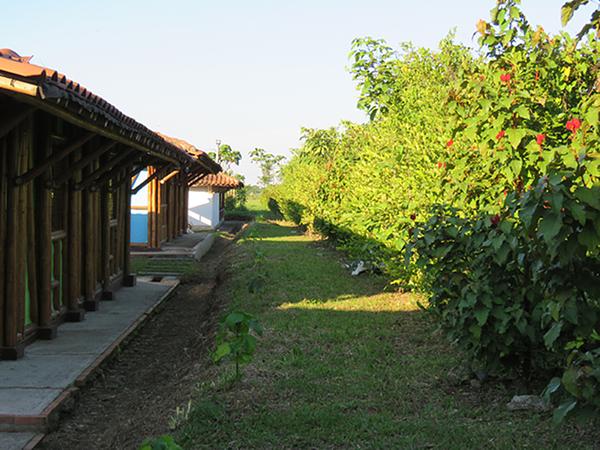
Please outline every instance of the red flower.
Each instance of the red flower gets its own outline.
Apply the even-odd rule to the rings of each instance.
[[[541,146],[543,143],[546,137],[545,135],[540,133],[541,134],[537,134],[536,139],[537,144]]]
[[[510,73],[504,73],[506,74],[501,74],[500,77],[501,82],[506,83],[510,82],[511,78],[511,77]]]
[[[498,140],[502,139],[505,135],[506,134],[504,130],[502,130],[496,135],[496,139]]]
[[[535,81],[538,81],[539,79],[539,71],[536,71],[535,74]]]
[[[416,213],[415,215],[414,213],[410,215],[410,219],[414,221],[416,218]]]
[[[566,122],[566,128],[573,133],[575,133],[581,126],[581,122],[578,118],[574,118]]]
[[[444,162],[439,162],[438,161],[437,166],[439,169],[445,168],[444,169],[446,168],[446,163]]]
[[[491,221],[492,225],[496,226],[500,222],[501,218],[499,214],[494,215],[496,216],[491,217]]]
[[[450,139],[447,143],[446,145],[447,147],[451,147],[454,143],[453,139]]]

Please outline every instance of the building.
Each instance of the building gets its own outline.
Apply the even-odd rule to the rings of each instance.
[[[30,59],[5,48],[0,55],[0,359],[16,359],[23,355],[24,346],[34,338],[50,339],[56,336],[58,325],[64,321],[81,321],[87,311],[97,310],[99,299],[109,299],[120,286],[133,284],[129,258],[131,179],[148,167],[174,178],[187,185],[194,178],[210,172],[199,160],[123,113],[106,101],[55,70],[31,64]],[[185,211],[184,207],[175,227],[182,229]],[[186,188],[169,194],[184,199]]]
[[[224,213],[225,193],[230,190],[243,187],[243,183],[235,178],[221,172],[216,174],[210,174],[203,176],[197,181],[192,184],[189,191],[188,210],[188,221],[191,227],[216,229],[224,219]]]
[[[159,173],[155,167],[150,166],[144,169],[133,183],[131,210],[131,244],[151,248],[158,248],[164,243],[188,231],[187,209],[189,184],[208,173],[217,173],[222,169],[208,155],[187,142],[161,134],[164,139],[182,150],[198,161],[196,170],[185,172],[176,170]],[[144,180],[151,180],[145,184]]]

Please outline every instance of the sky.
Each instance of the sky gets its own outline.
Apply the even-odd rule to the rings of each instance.
[[[450,29],[456,28],[457,40],[472,47],[477,46],[473,33],[478,19],[488,19],[495,0],[304,0],[300,1],[266,0],[172,0],[168,1],[144,0],[27,0],[27,9],[24,2],[15,1],[3,3],[0,31],[0,47],[10,48],[22,55],[33,55],[32,63],[56,69],[94,92],[149,128],[183,139],[206,151],[214,151],[217,139],[242,152],[243,158],[236,171],[244,175],[249,184],[255,183],[260,169],[249,160],[249,152],[256,147],[287,156],[290,149],[300,147],[300,127],[323,128],[337,125],[341,120],[366,121],[364,114],[356,108],[357,90],[347,69],[351,41],[357,37],[383,38],[394,47],[409,40],[416,45],[434,48]],[[560,30],[560,7],[565,0],[524,0],[522,6],[531,23],[539,24],[552,34]],[[578,13],[566,30],[576,33],[598,3]]]

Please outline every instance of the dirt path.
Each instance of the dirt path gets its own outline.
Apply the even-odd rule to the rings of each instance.
[[[212,344],[217,320],[223,305],[215,294],[215,287],[234,247],[229,239],[218,237],[210,252],[203,258],[201,273],[184,281],[175,293],[126,345],[118,355],[101,368],[95,381],[81,390],[79,399],[73,410],[62,417],[59,429],[47,436],[38,448],[47,449],[136,449],[145,438],[169,432],[168,424],[177,407],[185,406],[198,380],[197,375],[206,363],[206,355]]]

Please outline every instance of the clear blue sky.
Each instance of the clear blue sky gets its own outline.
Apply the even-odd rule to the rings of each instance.
[[[346,67],[352,38],[368,35],[385,39],[394,46],[403,41],[410,41],[420,46],[434,47],[455,26],[459,41],[475,46],[472,37],[477,19],[488,19],[495,0],[335,0],[304,0],[295,2],[279,0],[226,1],[188,0],[120,0],[90,1],[30,0],[3,3],[0,47],[8,47],[23,55],[34,55],[32,62],[59,70],[103,97],[127,114],[151,128],[187,140],[205,150],[213,150],[217,138],[241,151],[244,157],[239,171],[253,183],[259,170],[250,163],[247,154],[256,146],[271,152],[287,155],[290,148],[297,147],[300,127],[326,127],[338,124],[343,119],[363,122],[364,116],[355,107],[357,92]],[[560,30],[560,10],[563,0],[524,0],[523,7],[531,22],[553,32]],[[589,15],[590,8],[580,13],[568,28],[572,33]]]

